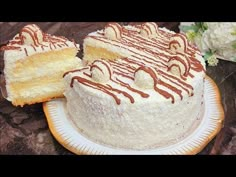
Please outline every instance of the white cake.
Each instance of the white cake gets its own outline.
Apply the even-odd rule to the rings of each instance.
[[[66,90],[64,94],[66,98],[67,102],[66,106],[70,117],[82,134],[95,142],[116,148],[135,149],[140,150],[166,146],[176,142],[189,135],[199,124],[204,108],[204,102],[203,98],[204,92],[205,64],[199,52],[195,47],[190,45],[183,34],[177,34],[164,28],[160,28],[154,23],[144,23],[143,25],[131,26],[121,26],[116,23],[110,23],[102,30],[91,33],[84,39],[84,67],[77,70],[66,72],[64,76]]]
[[[63,97],[64,87],[62,77],[64,73],[69,70],[74,69],[80,66],[81,60],[76,57],[76,55],[79,49],[79,45],[61,36],[54,36],[49,34],[43,33],[39,27],[34,24],[24,26],[19,33],[5,46],[0,49],[4,51],[4,75],[6,82],[7,99],[12,102],[13,105],[18,106],[18,105],[22,106],[26,104],[32,104],[49,100],[56,97]]]

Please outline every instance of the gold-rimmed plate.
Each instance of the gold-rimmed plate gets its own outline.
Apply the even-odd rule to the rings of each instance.
[[[118,149],[105,146],[92,141],[82,135],[78,130],[70,119],[66,112],[66,106],[65,108],[66,98],[61,98],[55,99],[44,103],[43,107],[49,126],[50,130],[59,143],[72,152],[76,154],[171,154],[181,155],[188,154],[196,154],[202,150],[216,135],[219,132],[223,125],[224,115],[223,106],[222,108],[220,93],[218,88],[214,81],[209,77],[207,75],[205,85],[205,93],[204,97],[205,105],[205,111],[201,122],[199,126],[191,134],[181,141],[167,147],[162,147],[154,149],[146,150],[138,150]]]

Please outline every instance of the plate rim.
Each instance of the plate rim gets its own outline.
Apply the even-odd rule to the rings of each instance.
[[[206,139],[205,137],[202,143],[198,146],[194,146],[192,149],[188,148],[184,153],[183,155],[193,155],[198,153],[203,150],[208,143],[217,135],[222,128],[223,126],[225,116],[223,106],[221,100],[221,96],[220,91],[217,85],[212,78],[210,78],[207,74],[205,78],[205,79],[209,81],[209,83],[212,87],[213,90],[215,94],[214,101],[219,113],[217,120],[217,124],[215,129],[211,131],[211,132]],[[49,107],[47,105],[49,101],[43,103],[43,110],[45,114],[48,124],[50,130],[52,134],[59,143],[64,147],[70,151],[78,155],[92,155],[89,151],[88,149],[79,149],[72,146],[61,136],[56,127],[53,121],[49,111]],[[103,154],[103,152],[100,152],[96,151],[95,154]]]

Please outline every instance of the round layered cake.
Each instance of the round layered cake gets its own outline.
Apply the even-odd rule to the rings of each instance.
[[[66,90],[64,94],[67,101],[66,105],[69,116],[82,134],[92,140],[98,143],[115,148],[135,149],[140,150],[166,146],[177,142],[189,135],[198,125],[204,112],[204,90],[205,68],[204,60],[196,47],[189,44],[185,36],[157,26],[156,23],[145,23],[141,25],[131,26],[121,26],[116,23],[109,23],[103,30],[97,31],[89,34],[84,41],[84,66],[77,70],[73,70],[65,73],[64,78]]]

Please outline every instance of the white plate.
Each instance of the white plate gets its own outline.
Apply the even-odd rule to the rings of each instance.
[[[222,128],[224,117],[224,112],[221,104],[221,100],[218,88],[214,82],[211,78],[207,77],[205,84],[205,93],[204,97],[205,101],[205,112],[202,121],[196,130],[191,134],[187,137],[181,141],[175,144],[166,147],[149,150],[143,150],[139,151],[135,150],[117,149],[104,146],[96,143],[88,139],[79,133],[77,129],[70,120],[66,112],[65,104],[66,102],[65,98],[55,99],[50,101],[43,104],[43,108],[46,115],[50,130],[56,139],[66,148],[76,154],[195,154],[201,151],[213,138],[220,130]]]

